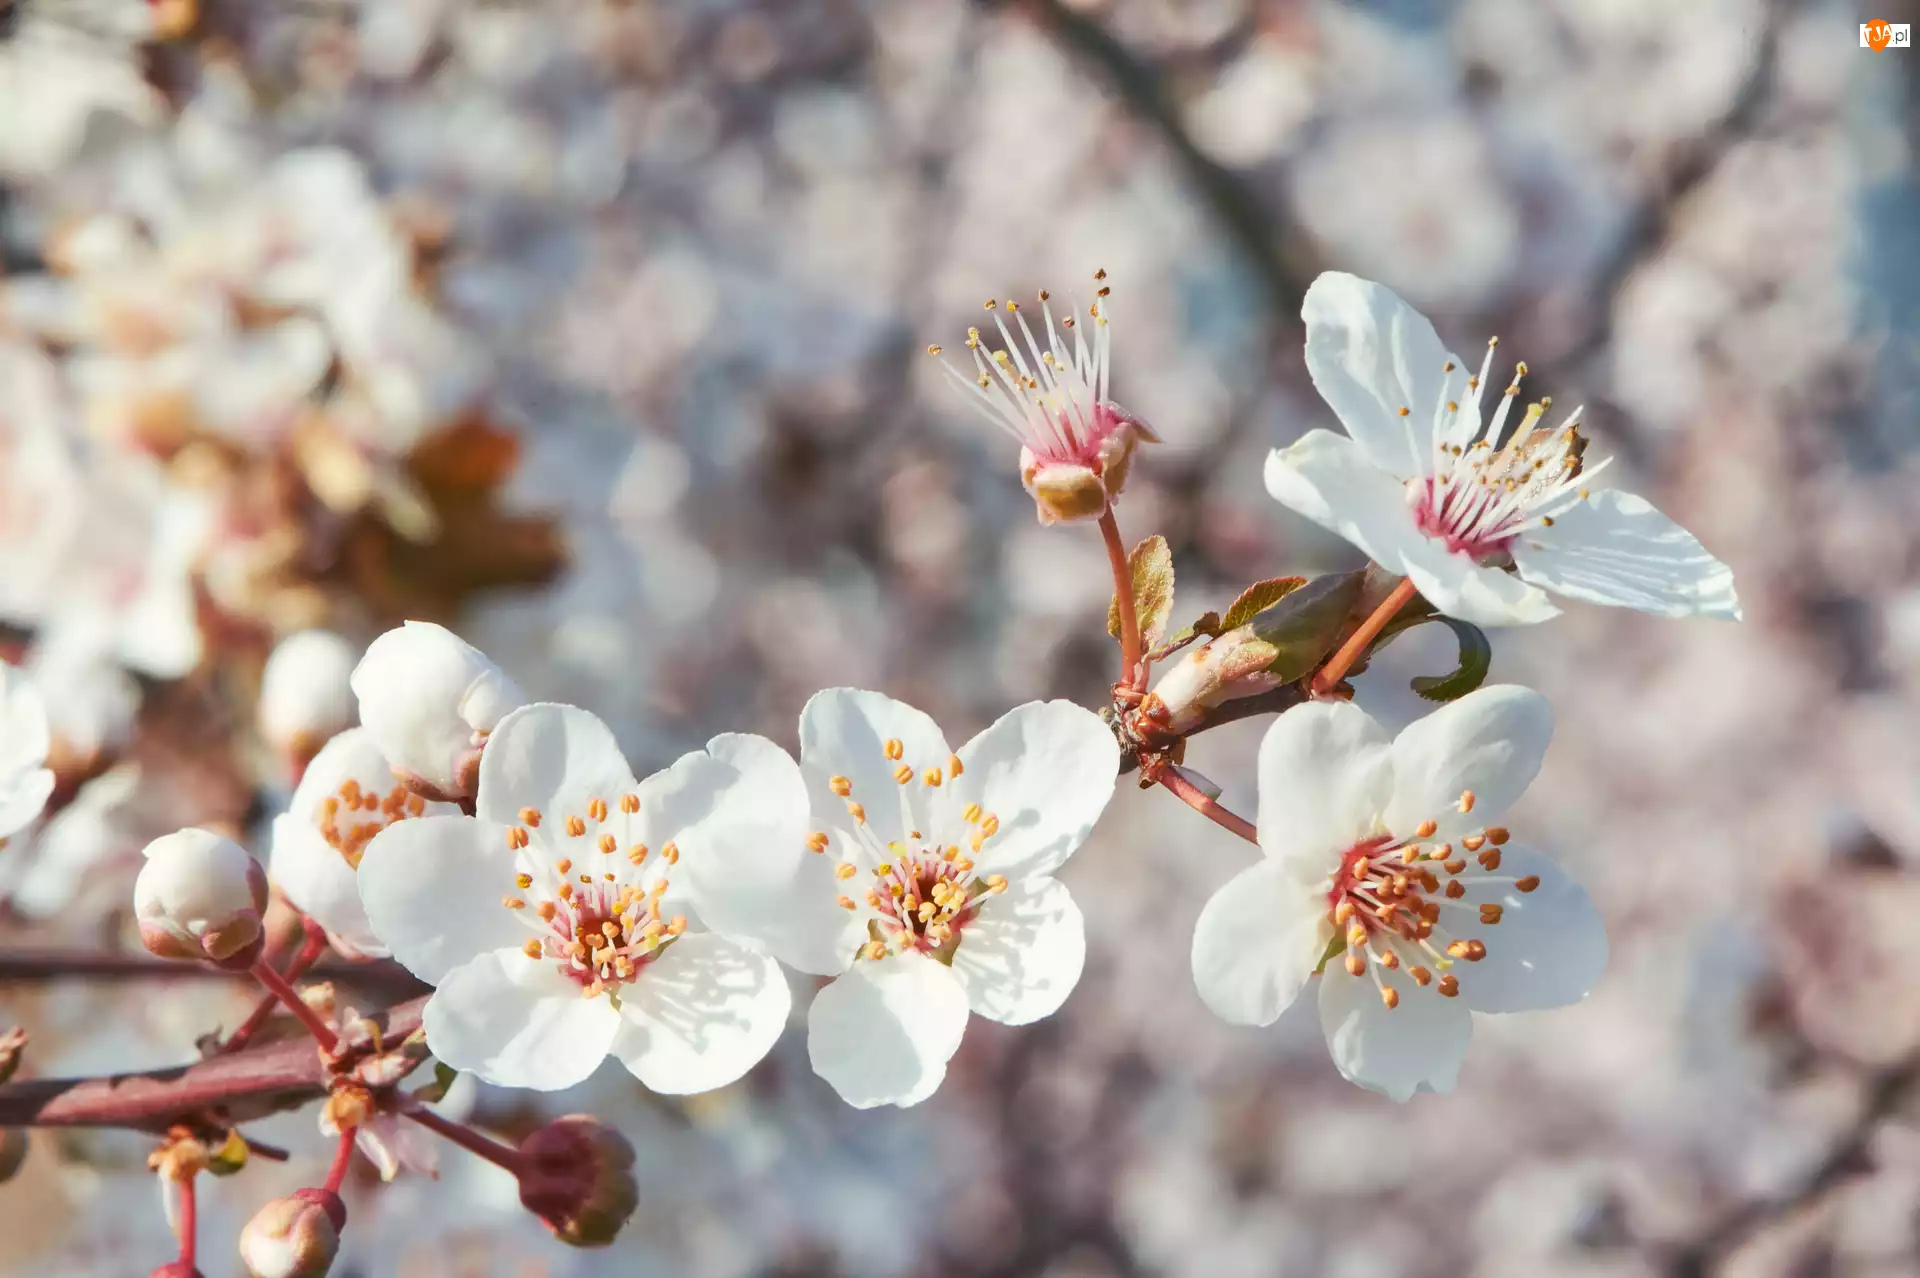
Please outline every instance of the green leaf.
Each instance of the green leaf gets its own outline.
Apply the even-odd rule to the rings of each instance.
[[[1445,625],[1453,631],[1459,647],[1459,664],[1452,673],[1442,676],[1419,676],[1411,680],[1412,689],[1425,699],[1438,702],[1453,701],[1480,687],[1490,670],[1492,652],[1489,639],[1479,627],[1451,617],[1435,616],[1428,619]]]
[[[1144,650],[1150,651],[1158,646],[1172,610],[1174,587],[1174,567],[1170,549],[1164,537],[1156,534],[1142,541],[1129,556],[1134,595]],[[1119,598],[1117,594],[1110,607],[1109,632],[1117,640],[1122,632]]]
[[[1251,621],[1262,612],[1308,582],[1307,578],[1295,576],[1262,580],[1248,587],[1231,605],[1222,624],[1222,630],[1232,630]]]
[[[437,1060],[434,1064],[434,1080],[413,1090],[410,1096],[424,1103],[436,1103],[444,1099],[458,1076],[458,1071]]]
[[[1273,646],[1278,653],[1266,670],[1285,684],[1308,675],[1335,646],[1348,621],[1362,585],[1362,572],[1321,576],[1289,592],[1277,603],[1258,614],[1249,624],[1256,638]]]
[[[1334,934],[1314,971],[1315,976],[1323,973],[1328,963],[1345,952],[1347,946],[1345,930],[1336,928]]]
[[[1166,640],[1162,646],[1162,651],[1169,651],[1186,645],[1201,637],[1212,638],[1218,637],[1226,628],[1218,611],[1208,611]]]

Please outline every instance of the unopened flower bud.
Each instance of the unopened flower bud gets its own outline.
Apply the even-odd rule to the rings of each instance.
[[[1149,427],[1104,402],[1094,407],[1094,423],[1083,438],[1075,435],[1072,448],[1047,447],[1038,452],[1031,446],[1022,447],[1020,462],[1023,483],[1035,500],[1042,524],[1098,519],[1123,492],[1139,442],[1158,440]]]
[[[471,796],[477,784],[479,748],[500,719],[525,701],[520,689],[483,654],[440,625],[411,621],[376,638],[352,673],[350,683],[358,701],[361,721],[395,771],[430,797],[449,799]]]
[[[1279,686],[1285,681],[1267,671],[1280,651],[1257,637],[1251,625],[1245,625],[1198,646],[1171,660],[1149,697],[1146,709],[1158,728],[1180,736],[1199,727],[1207,711],[1227,701],[1258,694]]]
[[[325,630],[307,630],[287,637],[276,646],[263,671],[258,711],[259,732],[271,747],[303,767],[330,738],[354,725],[358,711],[350,682],[358,651],[343,637]]]
[[[210,831],[190,827],[151,842],[145,849],[146,861],[134,885],[134,908],[144,946],[162,958],[209,960],[225,967],[245,968],[258,958],[264,943],[262,916],[268,900],[267,876],[259,865],[239,844]]]
[[[239,1253],[252,1278],[321,1278],[328,1273],[339,1249],[339,1238],[346,1221],[346,1209],[338,1195],[321,1189],[303,1189],[288,1197],[277,1199],[262,1207],[240,1232]]]
[[[590,1115],[571,1115],[552,1121],[528,1136],[519,1148],[529,1161],[519,1180],[521,1203],[543,1220],[558,1239],[574,1246],[589,1247],[611,1244],[637,1205],[638,1189],[632,1171],[636,1153],[622,1134]]]

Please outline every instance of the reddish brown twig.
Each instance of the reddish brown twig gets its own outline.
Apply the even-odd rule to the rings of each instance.
[[[277,995],[269,994],[261,998],[249,1015],[220,1048],[223,1053],[239,1050],[247,1045],[267,1020],[279,1002]],[[326,934],[316,925],[307,922],[302,946],[283,974],[287,982],[298,980],[319,958],[327,946]]]
[[[1257,828],[1245,819],[1227,809],[1190,782],[1173,767],[1169,766],[1161,772],[1157,779],[1160,784],[1199,812],[1231,832],[1252,843],[1258,844]]]
[[[1115,582],[1116,606],[1120,621],[1122,670],[1120,684],[1130,688],[1139,687],[1140,665],[1143,653],[1142,637],[1129,557],[1110,506],[1100,518],[1099,525],[1106,545]]]

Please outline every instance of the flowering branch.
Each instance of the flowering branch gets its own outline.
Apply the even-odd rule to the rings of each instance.
[[[250,970],[252,975],[300,1021],[325,1052],[333,1055],[339,1048],[338,1036],[301,997],[292,984],[263,959],[256,962]]]
[[[304,1038],[261,1044],[186,1066],[135,1074],[89,1078],[37,1079],[0,1086],[0,1127],[116,1127],[160,1131],[218,1108],[227,1122],[243,1121],[302,1105],[326,1095],[330,1074],[310,1041]],[[396,1043],[417,1032],[426,1000],[421,997],[371,1017],[385,1042]]]
[[[289,982],[298,979],[310,969],[327,947],[327,939],[323,930],[303,919],[304,935],[302,946],[283,974],[284,979]],[[232,1052],[244,1047],[265,1023],[280,1000],[278,995],[270,993],[261,999],[249,1015],[220,1048],[221,1052]]]
[[[407,1109],[406,1113],[409,1118],[453,1143],[517,1176],[526,1169],[527,1159],[520,1151],[492,1139],[465,1125],[446,1118],[424,1107]]]

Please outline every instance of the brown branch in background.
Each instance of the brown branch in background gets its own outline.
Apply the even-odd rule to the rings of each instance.
[[[1769,1199],[1742,1204],[1673,1256],[1664,1269],[1671,1278],[1709,1278],[1766,1228],[1814,1209],[1855,1175],[1869,1169],[1868,1153],[1875,1133],[1920,1090],[1920,1060],[1911,1060],[1873,1075],[1859,1115],[1830,1151],[1790,1192]]]
[[[191,1065],[127,1075],[71,1079],[37,1079],[0,1086],[0,1127],[116,1127],[162,1131],[172,1124],[217,1110],[228,1122],[241,1122],[325,1096],[329,1074],[313,1040],[305,1037],[261,1044],[236,1053],[212,1057]],[[386,1043],[397,1044],[418,1029],[426,999],[422,997],[370,1017]]]
[[[1295,325],[1307,285],[1319,271],[1303,235],[1261,201],[1239,176],[1203,151],[1187,128],[1159,72],[1134,54],[1095,19],[1059,0],[1026,0],[1017,7],[1034,17],[1060,44],[1109,86],[1128,112],[1158,134],[1199,199],[1214,215],[1260,281],[1270,310],[1282,326]],[[981,0],[988,9],[1011,7],[1007,0]]]
[[[251,983],[247,973],[223,971],[209,966],[171,962],[145,956],[48,948],[0,949],[0,985],[67,979],[118,980],[223,980]],[[395,1002],[418,995],[426,987],[403,968],[391,961],[353,962],[336,960],[320,962],[304,973],[305,979],[330,981],[376,997],[381,1001]]]

